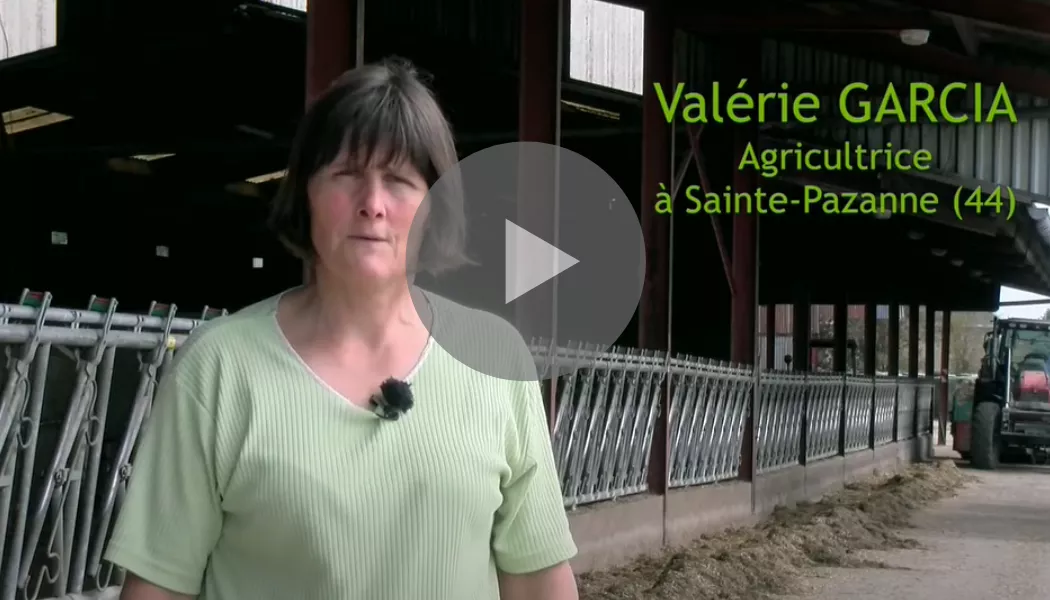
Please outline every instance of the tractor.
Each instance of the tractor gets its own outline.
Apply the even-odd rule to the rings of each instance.
[[[986,334],[984,342],[985,353],[973,390],[972,401],[961,393],[953,402],[952,430],[955,449],[976,468],[994,470],[1003,462],[1022,460],[1046,464],[1050,442],[1050,322],[1025,319],[994,319],[991,332]]]

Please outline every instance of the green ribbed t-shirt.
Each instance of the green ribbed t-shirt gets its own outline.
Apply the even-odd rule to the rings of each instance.
[[[539,385],[489,377],[467,368],[432,342],[410,378],[416,405],[398,421],[387,421],[346,401],[314,375],[290,347],[276,324],[276,296],[204,327],[187,341],[160,382],[133,468],[129,488],[105,557],[163,589],[215,600],[498,600],[497,569],[510,573],[534,572],[570,559],[577,552],[569,530],[550,445]],[[457,306],[462,322],[486,320],[494,327],[511,327],[497,318]],[[455,305],[443,300],[435,316]]]

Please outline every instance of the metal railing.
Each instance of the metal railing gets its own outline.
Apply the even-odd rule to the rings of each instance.
[[[744,426],[749,410],[755,375],[751,369],[728,364],[698,360],[683,360],[675,365],[669,417],[669,487],[689,486],[736,478],[739,473]]]
[[[147,315],[118,314],[116,301],[92,297],[86,310],[53,309],[50,294],[26,292],[18,305],[0,304],[0,344],[5,349],[6,367],[0,375],[0,511],[7,526],[0,541],[0,600],[32,599],[106,588],[120,583],[121,574],[102,562],[103,550],[121,502],[140,428],[148,415],[159,373],[186,336],[206,319],[225,314],[205,307],[201,319],[176,319],[174,306],[154,304]]]
[[[175,306],[154,304],[144,316],[117,312],[117,302],[93,297],[86,310],[53,308],[50,294],[26,292],[18,305],[0,305],[0,344],[8,360],[0,376],[0,512],[7,525],[0,540],[0,600],[56,597],[120,585],[123,576],[101,558],[121,503],[142,426],[149,414],[156,384],[172,356],[193,329],[226,312],[205,308],[197,319],[177,317]],[[756,462],[759,473],[907,439],[931,429],[932,381],[755,371],[750,367],[626,348],[601,352],[585,347],[552,349],[538,346],[533,348],[539,368],[558,360],[560,376],[550,390],[556,409],[551,442],[568,508],[647,492],[654,432],[663,406],[667,405],[667,486],[672,488],[707,484],[739,478],[746,425],[757,381]]]
[[[615,349],[584,360],[576,359],[579,366],[557,381],[557,414],[553,430],[552,444],[567,507],[646,491],[650,447],[665,375],[665,355],[631,349]]]

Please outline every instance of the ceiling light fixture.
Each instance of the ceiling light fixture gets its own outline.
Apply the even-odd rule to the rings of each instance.
[[[929,41],[930,31],[925,29],[905,29],[899,31],[899,37],[902,43],[909,46],[920,46],[924,45]]]
[[[11,135],[51,125],[70,120],[71,116],[30,106],[0,113],[0,117],[7,134]]]
[[[249,183],[259,184],[281,179],[287,175],[287,169],[273,172],[247,178],[245,181]]]

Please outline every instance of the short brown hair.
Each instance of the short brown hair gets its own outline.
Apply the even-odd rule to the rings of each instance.
[[[307,184],[316,173],[331,163],[345,149],[367,164],[387,164],[404,160],[413,165],[431,187],[456,165],[458,158],[450,125],[435,97],[415,67],[405,59],[392,58],[353,69],[336,79],[328,90],[310,106],[300,124],[292,145],[286,174],[274,199],[269,222],[283,244],[295,255],[310,262],[316,257],[311,235]],[[471,263],[465,256],[466,228],[462,189],[459,185],[446,186],[443,180],[442,187],[448,193],[428,194],[429,213],[417,267],[432,274]]]

